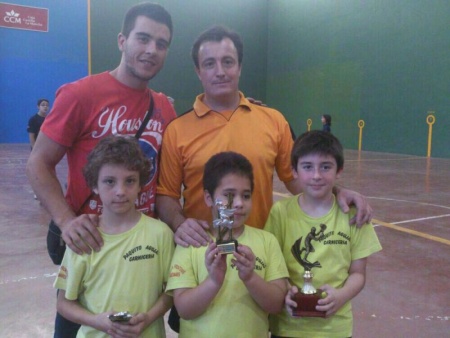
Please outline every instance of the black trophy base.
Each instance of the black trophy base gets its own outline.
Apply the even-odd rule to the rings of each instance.
[[[304,294],[300,292],[293,296],[293,300],[297,303],[297,308],[293,308],[293,316],[298,317],[325,317],[326,312],[322,311],[318,311],[315,309],[317,304],[318,300],[321,299],[322,290],[318,289],[315,294]]]
[[[220,241],[216,241],[216,244],[218,249],[218,253],[221,254],[232,254],[232,253],[237,251],[237,248],[238,244],[237,240],[233,239],[233,240]]]

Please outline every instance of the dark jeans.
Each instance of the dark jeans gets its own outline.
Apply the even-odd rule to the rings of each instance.
[[[72,322],[65,318],[57,312],[56,315],[55,321],[55,325],[54,338],[75,338],[79,329],[81,325],[76,323]]]
[[[80,327],[80,325],[76,323],[72,322],[68,320],[58,313],[56,314],[55,323],[55,327],[54,338],[75,338]]]
[[[180,317],[175,306],[173,306],[169,314],[168,323],[170,328],[177,333],[179,333],[180,327]]]

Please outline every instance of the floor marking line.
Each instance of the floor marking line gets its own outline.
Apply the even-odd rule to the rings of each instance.
[[[443,215],[433,216],[421,218],[408,220],[396,222],[392,222],[391,224],[400,224],[414,222],[428,220],[442,218],[446,217],[450,217],[450,214],[445,214]]]
[[[415,160],[426,160],[426,158],[418,157],[409,157],[407,158],[388,158],[382,159],[384,158],[374,159],[362,159],[364,158],[358,159],[346,159],[345,162],[373,162],[384,161],[382,162],[391,161],[396,161]]]
[[[445,209],[450,209],[450,207],[448,206],[440,205],[429,203],[424,202],[407,200],[390,198],[382,197],[374,197],[368,196],[367,199],[372,199],[389,201],[400,202],[415,204],[437,207]]]
[[[405,228],[389,223],[374,219],[373,218],[372,222],[395,230],[403,232],[420,237],[445,244],[450,246],[450,240],[449,240],[435,236],[424,233],[410,229]]]

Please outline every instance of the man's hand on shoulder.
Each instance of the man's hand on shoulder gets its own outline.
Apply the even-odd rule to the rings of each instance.
[[[357,211],[356,215],[350,220],[350,224],[356,224],[357,226],[361,226],[367,223],[371,222],[373,211],[366,198],[366,197],[354,191],[340,187],[340,188],[335,187],[336,193],[337,202],[339,206],[344,213],[349,213],[350,206],[354,205],[356,207]]]
[[[251,97],[247,97],[247,99],[250,103],[261,106],[267,107],[267,105],[260,100],[255,99]]]
[[[93,250],[97,252],[99,251],[103,245],[103,240],[98,229],[99,219],[98,215],[90,214],[83,214],[71,220],[60,226],[62,233],[62,237],[67,246],[77,254],[81,254],[85,253],[90,254]]]
[[[207,222],[203,220],[199,220],[191,218],[187,218],[178,226],[176,230],[174,235],[175,243],[180,246],[187,247],[191,245],[195,247],[205,246],[211,242],[211,238],[206,231],[210,228]]]

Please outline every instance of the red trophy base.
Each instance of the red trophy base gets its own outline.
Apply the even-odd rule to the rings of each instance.
[[[293,316],[298,317],[325,317],[326,312],[322,311],[317,311],[315,308],[319,299],[321,299],[322,290],[318,289],[314,294],[304,294],[299,292],[293,296],[293,300],[297,303],[297,308],[293,308]]]

